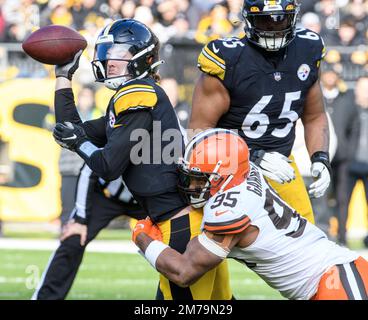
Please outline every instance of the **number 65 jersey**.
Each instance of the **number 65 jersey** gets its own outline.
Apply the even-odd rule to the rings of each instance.
[[[321,276],[332,266],[350,262],[358,258],[358,254],[346,248],[341,247],[329,240],[322,231],[302,217],[282,200],[267,183],[256,166],[251,164],[249,176],[243,183],[222,193],[212,196],[204,208],[204,214],[201,228],[214,234],[236,234],[244,231],[251,225],[257,227],[259,232],[254,242],[245,248],[235,247],[228,253],[227,257],[235,259],[245,264],[265,280],[267,284],[276,289],[285,297],[289,299],[309,299],[316,293]],[[201,243],[206,247],[206,243]]]
[[[268,52],[249,43],[246,38],[240,38],[218,39],[210,42],[204,47],[198,59],[198,66],[202,72],[218,78],[229,92],[230,100],[230,107],[227,113],[223,115],[217,123],[217,127],[229,129],[237,129],[239,133],[246,141],[251,150],[262,149],[269,151],[278,151],[286,156],[290,155],[295,136],[295,123],[301,115],[308,91],[318,78],[320,62],[326,53],[323,42],[319,35],[307,29],[298,29],[294,40],[285,48],[276,53]],[[279,60],[277,63],[273,60]]]

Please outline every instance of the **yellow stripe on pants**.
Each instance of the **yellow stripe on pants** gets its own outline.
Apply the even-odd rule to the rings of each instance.
[[[228,270],[227,262],[225,259],[221,264],[204,275],[195,283],[189,287],[190,293],[194,301],[195,300],[209,300],[213,299],[220,300],[230,300],[232,296],[230,285],[229,271]],[[174,233],[180,233],[176,237],[185,241],[186,237],[191,239],[199,234],[203,216],[202,213],[202,209],[192,209],[189,214],[189,221],[187,227],[180,230],[172,230],[173,221],[166,221],[158,224],[163,235],[163,242],[169,245]],[[160,275],[160,288],[165,300],[170,300],[174,299],[169,280],[164,277],[165,276]],[[187,219],[188,217],[184,216],[175,219]],[[187,288],[183,288],[183,292],[189,289]],[[176,288],[177,291],[181,289]],[[180,298],[180,291],[179,293],[179,300]]]

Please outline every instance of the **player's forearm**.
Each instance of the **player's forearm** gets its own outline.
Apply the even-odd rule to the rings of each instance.
[[[148,112],[138,111],[140,112],[129,113],[125,114],[123,118],[118,118],[119,126],[113,129],[113,131],[103,149],[100,149],[89,141],[85,142],[76,150],[80,156],[84,159],[88,166],[100,177],[107,181],[111,181],[116,179],[123,174],[131,162],[140,161],[139,159],[136,159],[136,154],[131,152],[137,141],[131,138],[134,132],[139,129],[148,133],[152,128],[152,115]],[[147,134],[143,139],[149,139],[149,135]],[[142,144],[144,145],[149,147],[149,145]]]
[[[54,101],[56,122],[63,122],[68,121],[77,124],[81,124],[82,122],[77,111],[74,99],[74,95],[71,87],[67,88],[62,88],[56,91],[55,92]],[[59,79],[64,79],[66,78],[56,78]],[[65,80],[70,82],[68,79]]]
[[[156,261],[155,267],[157,271],[158,271],[168,279],[173,282],[182,287],[186,287],[190,285],[196,281],[202,274],[198,274],[196,270],[191,266],[189,261],[182,254],[169,247],[162,251],[159,255]],[[146,233],[141,233],[137,238],[136,243],[138,247],[142,250],[142,252],[146,253],[147,248],[153,240]]]
[[[91,142],[87,141],[82,144],[76,151],[83,159],[91,170],[97,174],[100,177],[106,181],[111,181],[117,179],[124,172],[127,167],[129,163],[129,152],[124,154],[123,150],[118,157],[115,153],[111,154],[106,150],[100,149]]]
[[[319,151],[328,152],[329,150],[329,126],[327,116],[325,112],[318,114],[314,116],[306,117],[303,122],[304,126],[305,134],[305,140],[307,149],[310,156],[312,156],[315,152]]]

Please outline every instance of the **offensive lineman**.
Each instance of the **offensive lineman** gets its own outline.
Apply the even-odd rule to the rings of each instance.
[[[247,266],[288,299],[339,300],[368,300],[368,262],[355,252],[331,242],[322,231],[302,217],[282,200],[264,178],[259,168],[250,162],[248,147],[241,137],[229,130],[221,129],[210,129],[194,137],[187,147],[180,168],[183,176],[181,190],[189,197],[205,203],[201,234],[190,241],[184,253],[179,253],[161,242],[153,234],[153,230],[160,231],[150,220],[139,220],[133,232],[133,241],[137,244],[153,267],[180,286],[186,286],[196,282],[200,276],[228,257],[233,258]]]
[[[217,39],[207,44],[199,55],[198,64],[202,74],[195,88],[192,113],[189,129],[219,128],[236,129],[249,145],[252,161],[258,165],[269,182],[281,197],[304,217],[313,223],[314,219],[311,204],[302,178],[291,154],[291,150],[294,142],[296,121],[301,118],[304,124],[306,145],[312,162],[311,172],[316,181],[309,187],[309,194],[313,197],[319,197],[324,194],[330,183],[330,164],[328,151],[329,141],[328,123],[319,82],[319,66],[325,54],[323,41],[318,34],[306,29],[296,30],[296,23],[299,10],[299,5],[296,0],[244,0],[242,12],[246,25],[246,36],[242,38]]]

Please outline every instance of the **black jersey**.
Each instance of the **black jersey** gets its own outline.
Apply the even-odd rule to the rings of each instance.
[[[163,90],[153,79],[146,79],[129,81],[117,90],[109,102],[105,116],[98,119],[82,123],[76,111],[71,89],[63,89],[56,91],[55,103],[57,122],[70,121],[83,127],[89,140],[85,142],[76,150],[90,168],[101,178],[107,181],[112,181],[122,176],[127,186],[134,197],[147,214],[155,221],[163,221],[168,219],[187,205],[177,191],[178,178],[175,157],[181,155],[183,151],[183,144],[178,121],[173,108],[167,96]],[[173,138],[174,131],[179,139]]]
[[[148,147],[144,150],[149,150],[149,159],[144,159],[144,154],[138,161],[142,163],[129,163],[122,175],[125,182],[134,197],[150,215],[154,220],[159,221],[164,220],[166,214],[172,214],[173,209],[181,208],[185,205],[177,190],[178,178],[176,164],[175,162],[165,163],[164,155],[165,149],[172,141],[166,139],[161,135],[174,130],[180,134],[179,124],[174,110],[167,96],[164,91],[154,80],[148,78],[146,79],[129,81],[117,91],[110,101],[106,115],[106,136],[109,141],[117,128],[124,125],[124,118],[131,113],[142,112],[149,112],[151,121],[150,125],[146,128],[149,130],[146,142],[141,144],[143,148]],[[177,147],[183,148],[185,146],[181,142]],[[136,155],[140,155],[138,148]],[[137,132],[137,141],[140,134]]]
[[[230,94],[230,107],[227,113],[222,116],[218,122],[217,127],[236,130],[246,141],[251,151],[262,149],[268,151],[277,151],[289,157],[295,138],[295,124],[302,114],[307,93],[313,84],[317,81],[320,63],[325,53],[323,41],[316,33],[306,29],[298,29],[295,39],[275,57],[265,51],[250,44],[246,38],[238,38],[220,39],[212,41],[203,48],[198,60],[198,66],[202,72],[219,78]],[[277,63],[274,58],[280,58]]]

